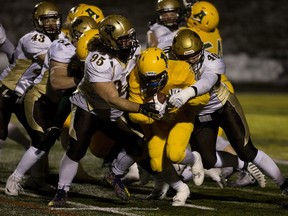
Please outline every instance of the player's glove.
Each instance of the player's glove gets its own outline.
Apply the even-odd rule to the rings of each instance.
[[[172,106],[179,108],[185,104],[188,100],[196,96],[196,91],[195,87],[190,86],[182,90],[177,93],[171,94],[172,93],[174,93],[170,90],[169,93],[170,93],[169,102]],[[170,92],[171,91],[171,93]]]
[[[159,111],[157,109],[156,111],[155,103],[153,102],[147,102],[149,103],[140,104],[138,112],[152,118],[157,120],[158,119],[159,119],[161,115]]]

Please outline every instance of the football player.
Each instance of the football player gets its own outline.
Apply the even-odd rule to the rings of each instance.
[[[75,47],[78,39],[85,31],[97,27],[97,23],[92,18],[85,16],[81,17],[77,17],[72,21],[70,31],[70,42],[67,38],[55,39],[49,48],[40,75],[35,79],[33,87],[25,94],[24,102],[26,118],[30,128],[30,135],[32,139],[32,145],[24,154],[16,169],[8,179],[6,184],[5,193],[8,195],[17,196],[21,190],[19,184],[26,172],[38,161],[43,157],[46,156],[60,134],[60,131],[64,122],[71,110],[69,101],[65,100],[65,97],[69,97],[80,81],[82,79],[83,73],[77,66],[77,59],[75,59]],[[63,97],[66,103],[61,102]]]
[[[199,151],[202,157],[204,166],[207,169],[214,167],[226,167],[243,168],[245,164],[251,162],[261,169],[265,175],[271,177],[281,189],[283,193],[287,194],[288,184],[288,180],[284,178],[280,170],[274,161],[265,153],[254,146],[251,139],[249,129],[241,106],[234,93],[232,93],[221,79],[221,74],[225,74],[225,64],[222,58],[205,50],[202,42],[198,34],[189,29],[183,29],[178,32],[173,40],[172,51],[178,60],[185,61],[190,64],[194,71],[197,82],[177,93],[171,95],[169,99],[169,103],[174,106],[179,108],[192,98],[205,93],[209,92],[211,96],[209,101],[202,110],[198,112],[195,122],[195,127],[190,139],[191,149]],[[236,152],[237,156],[231,154],[227,152],[216,151],[216,140],[219,127],[222,127],[229,141]]]
[[[39,75],[43,62],[48,49],[54,40],[61,36],[61,18],[57,6],[50,2],[44,1],[39,3],[34,7],[32,15],[32,21],[35,29],[21,37],[14,52],[13,62],[0,74],[1,85],[0,89],[1,93],[0,99],[1,103],[0,110],[1,114],[0,121],[0,139],[3,143],[7,136],[7,126],[10,120],[12,112],[14,113],[26,129],[30,136],[29,126],[26,120],[22,102],[26,92],[33,84],[34,79]],[[31,170],[31,175],[33,174],[33,170]]]
[[[156,7],[156,20],[150,23],[149,24],[149,30],[147,33],[147,47],[157,47],[165,51],[165,53],[169,53],[171,47],[172,41],[178,29],[181,24],[182,19],[181,14],[181,9],[180,4],[178,0],[158,0]]]
[[[195,108],[206,103],[209,99],[209,94],[204,96],[190,101],[188,106],[180,110],[168,108],[162,118],[157,120],[138,113],[130,113],[129,116],[132,122],[141,125],[144,136],[147,143],[149,165],[144,168],[149,171],[150,166],[150,173],[154,174],[156,178],[155,184],[156,188],[159,181],[164,181],[177,191],[176,195],[173,199],[172,206],[181,206],[185,204],[186,200],[190,193],[189,187],[185,183],[180,180],[173,167],[171,162],[176,163],[191,164],[194,177],[194,184],[201,185],[204,179],[204,171],[202,165],[201,158],[197,152],[192,152],[186,149],[191,132],[193,129],[193,121],[194,117],[191,107]],[[169,90],[173,88],[184,88],[191,83],[195,82],[194,74],[190,72],[189,65],[179,61],[168,60],[166,55],[160,48],[149,48],[144,50],[137,62],[137,66],[130,75],[129,80],[129,100],[139,103],[145,103],[148,101],[155,101],[160,107],[165,105],[165,99],[161,102],[160,95],[165,97],[169,94]],[[112,170],[121,176],[125,171],[130,159],[125,152],[121,152],[113,164]],[[142,160],[138,159],[139,164],[143,164]]]
[[[93,51],[88,54],[85,62],[84,77],[78,86],[76,91],[70,98],[72,105],[72,109],[71,122],[69,130],[70,139],[68,147],[62,159],[60,166],[58,188],[55,197],[49,202],[48,206],[53,207],[61,207],[66,206],[67,194],[77,170],[79,161],[84,157],[89,146],[92,137],[96,131],[101,131],[110,138],[124,145],[126,150],[134,156],[142,155],[142,138],[140,138],[129,129],[121,117],[124,111],[129,112],[139,112],[148,115],[159,115],[159,111],[155,110],[155,104],[151,103],[141,104],[131,102],[126,99],[127,82],[127,78],[131,71],[135,66],[136,59],[139,54],[141,49],[135,37],[135,30],[128,19],[120,15],[111,15],[104,18],[98,26],[100,39],[98,43],[95,43]],[[105,180],[114,188],[117,196],[121,199],[128,200],[130,195],[127,189],[123,184],[118,176],[109,171],[105,176]]]
[[[204,49],[221,57],[223,56],[222,39],[220,33],[218,29],[219,19],[219,13],[216,7],[212,3],[205,1],[198,1],[187,7],[190,11],[187,21],[187,27],[197,33],[200,37],[204,45]],[[232,185],[239,186],[244,186],[248,184],[254,184],[256,180],[261,187],[265,187],[265,183],[266,181],[264,176],[259,169],[250,163],[247,171],[246,169],[240,170],[239,175],[239,179]],[[222,151],[226,151],[233,154],[236,154],[234,150],[224,137],[223,129],[219,128],[217,140],[216,149]],[[218,184],[222,187],[224,186],[225,182],[222,180],[219,183],[219,179],[223,179],[223,178],[216,177],[218,172],[218,168],[214,168],[215,173],[211,170],[205,170],[207,175],[214,179],[216,178]],[[234,89],[231,83],[225,74],[221,74],[221,79],[233,94]],[[222,169],[223,173],[222,174],[224,178],[232,174],[234,169],[231,167],[229,168],[227,167]]]

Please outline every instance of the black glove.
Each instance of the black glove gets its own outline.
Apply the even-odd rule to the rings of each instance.
[[[158,110],[155,109],[155,104],[154,102],[150,102],[148,103],[140,104],[138,112],[147,116],[155,119],[159,119],[159,116],[158,115],[160,114]]]

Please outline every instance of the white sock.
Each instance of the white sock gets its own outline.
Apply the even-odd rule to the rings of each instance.
[[[58,189],[64,189],[65,191],[69,191],[70,187],[75,176],[77,172],[78,168],[79,162],[74,161],[69,158],[65,153],[61,161],[59,173],[59,176]]]
[[[19,176],[20,177],[22,178],[29,169],[45,154],[45,152],[38,149],[32,146],[24,153],[24,154],[22,158],[18,164],[18,165],[15,171]]]
[[[267,154],[262,151],[258,150],[258,152],[253,162],[265,175],[270,177],[273,181],[275,181],[278,186],[282,185],[284,183],[285,179],[280,170],[276,164]]]
[[[182,161],[178,162],[185,165],[189,165],[189,164],[193,165],[195,161],[195,157],[193,153],[194,152],[189,151],[191,150],[186,149],[185,151],[186,153],[185,157]]]
[[[162,177],[165,181],[168,184],[174,189],[177,191],[179,191],[179,187],[180,188],[185,184],[180,178],[172,165],[173,164],[169,164],[167,169],[166,169],[161,173]]]
[[[122,150],[118,155],[116,159],[113,161],[112,166],[112,172],[116,175],[120,175],[120,176],[124,174],[126,170],[128,170],[130,166],[132,166],[135,162],[135,161],[131,156],[127,154],[125,150]]]

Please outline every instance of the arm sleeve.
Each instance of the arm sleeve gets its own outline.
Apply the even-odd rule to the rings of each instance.
[[[209,72],[207,73],[203,73],[200,80],[196,82],[193,86],[197,88],[197,95],[202,95],[210,91],[210,90],[216,83],[218,79],[218,75],[214,73],[209,73]]]

